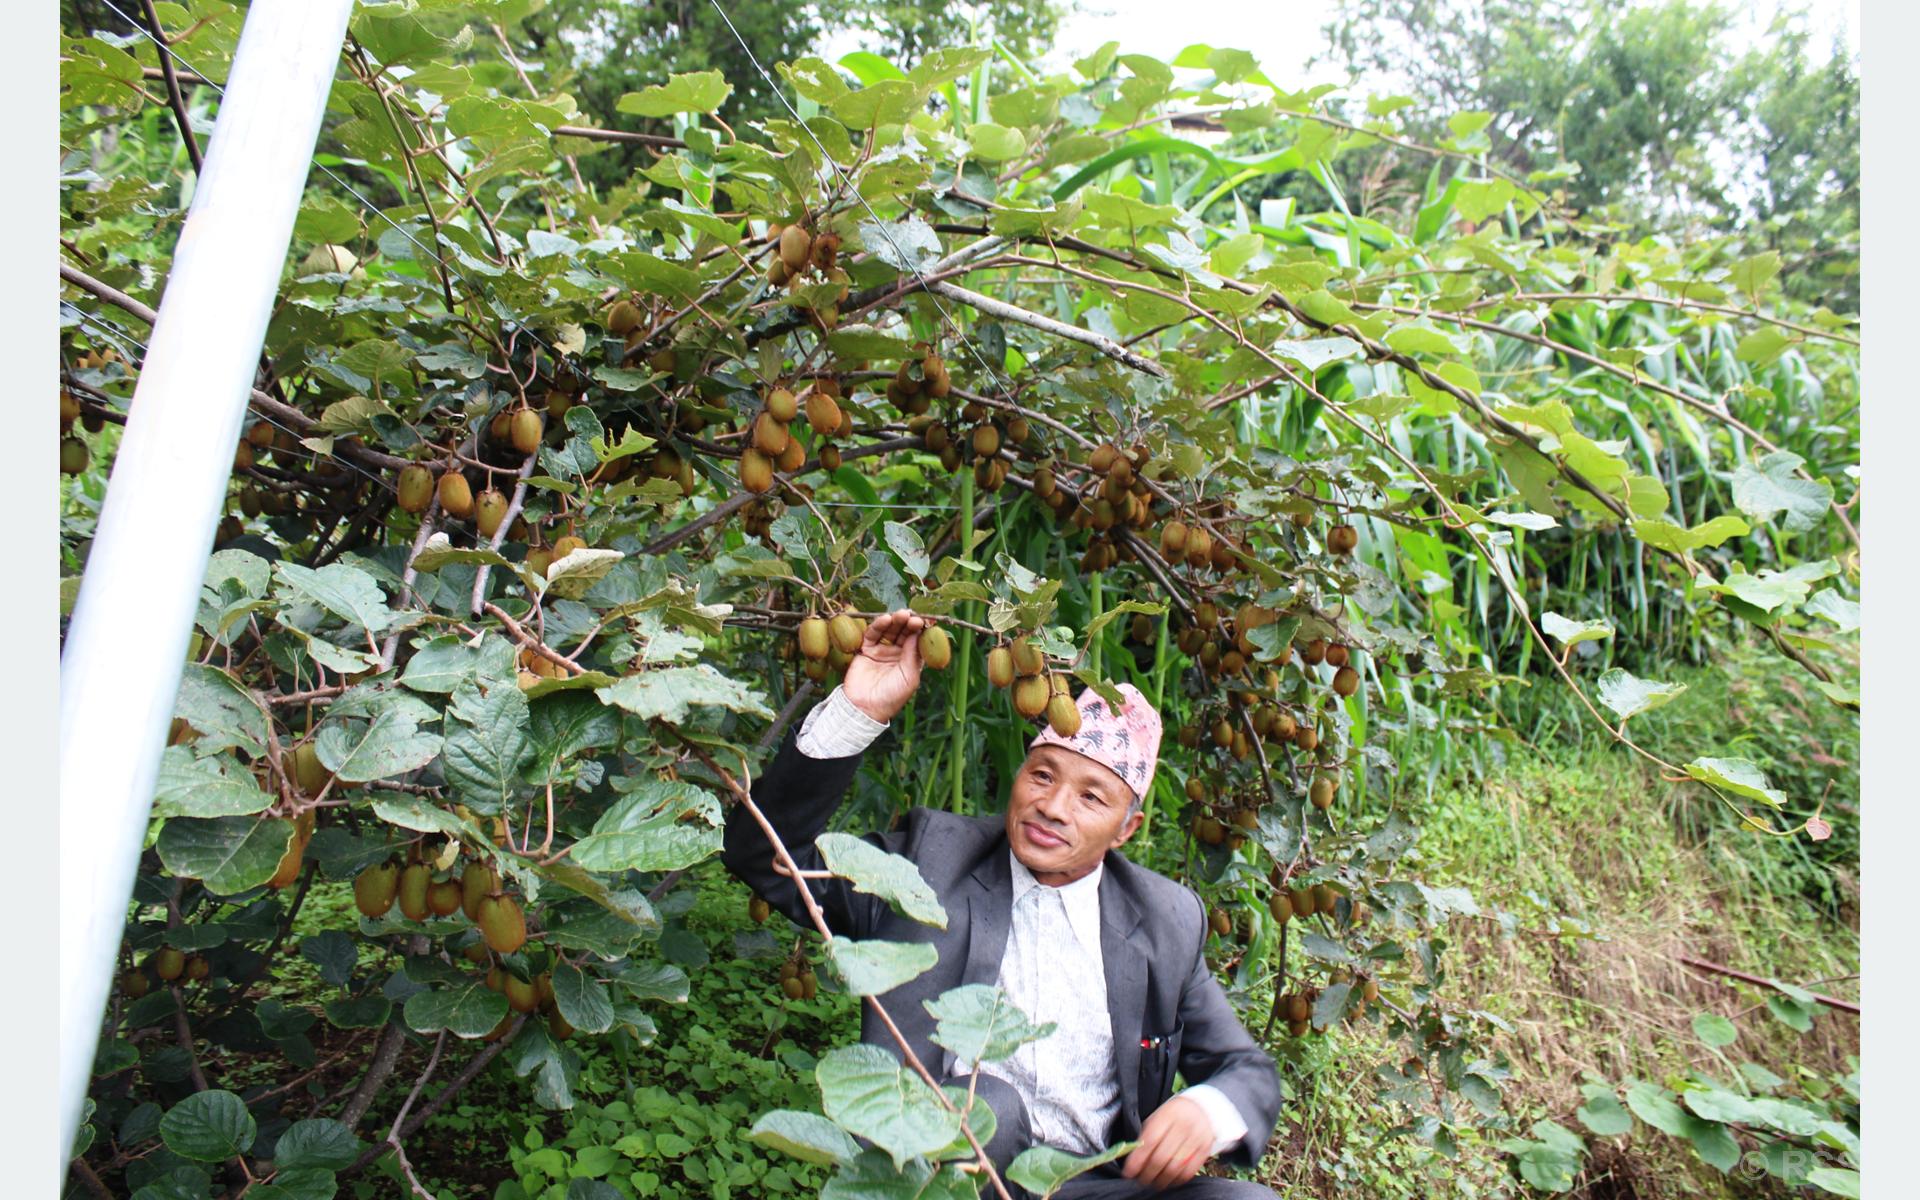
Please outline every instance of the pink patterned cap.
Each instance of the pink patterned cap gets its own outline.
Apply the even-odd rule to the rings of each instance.
[[[1162,733],[1161,717],[1141,692],[1132,683],[1121,683],[1116,686],[1126,703],[1119,713],[1114,713],[1108,702],[1090,687],[1082,689],[1075,701],[1081,716],[1081,729],[1071,738],[1062,737],[1048,725],[1030,742],[1029,750],[1044,744],[1060,745],[1111,769],[1134,791],[1136,797],[1143,799],[1149,790],[1155,770]]]

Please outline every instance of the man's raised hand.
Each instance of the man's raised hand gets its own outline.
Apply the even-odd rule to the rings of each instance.
[[[874,619],[867,627],[859,650],[848,664],[841,685],[849,701],[875,721],[887,722],[900,712],[919,685],[922,664],[917,635],[930,624],[926,618],[907,609],[899,609]]]

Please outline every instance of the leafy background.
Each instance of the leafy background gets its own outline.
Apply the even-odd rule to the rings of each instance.
[[[911,804],[992,812],[1033,728],[984,679],[986,649],[1014,631],[1034,636],[1064,680],[1136,682],[1163,707],[1171,734],[1135,858],[1193,885],[1216,912],[1215,967],[1282,1067],[1288,1106],[1260,1176],[1285,1194],[1857,1195],[1858,662],[1857,83],[1849,56],[1789,17],[1756,49],[1734,44],[1730,10],[1705,4],[1342,5],[1328,20],[1320,87],[1281,89],[1220,29],[1161,59],[1116,44],[1069,63],[1046,55],[1062,13],[1042,3],[730,7],[749,56],[711,7],[415,0],[355,11],[205,589],[70,1189],[95,1196],[628,1195],[974,1192],[931,1094],[877,1125],[841,1094],[882,1067],[853,1050],[863,972],[812,932],[761,920],[715,861],[719,821],[780,731],[833,681],[790,636],[803,615],[909,604],[944,617],[956,649],[862,769],[839,821],[850,833],[885,827]],[[63,417],[63,602],[78,588],[108,471],[245,6],[67,0],[62,17]],[[526,946],[492,951],[468,917],[356,909],[353,881],[391,856],[431,879],[491,866],[528,921]],[[805,461],[762,496],[742,489],[740,441],[776,386],[812,396],[826,379],[852,432],[794,429]],[[409,464],[458,473],[513,513],[492,532],[399,496]],[[768,282],[768,221],[839,237],[838,260],[786,289]],[[1175,518],[1234,548],[1186,565],[1165,532]],[[1102,484],[1093,449],[1140,450],[1135,483]],[[492,431],[518,407],[545,414],[533,453]],[[1275,897],[1319,885],[1328,910],[1283,922]],[[1332,691],[1323,645],[1350,656],[1354,694]],[[150,34],[158,27],[185,75],[175,101]],[[834,64],[808,55],[832,34],[864,45]],[[1307,801],[1315,777],[1339,785],[1326,811]],[[1006,448],[975,463],[983,424]],[[903,394],[947,375],[948,397]]]

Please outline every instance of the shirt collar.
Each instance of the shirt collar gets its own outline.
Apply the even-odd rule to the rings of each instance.
[[[1100,912],[1099,889],[1104,872],[1103,862],[1085,876],[1069,884],[1052,889],[1059,894],[1075,937],[1096,959],[1100,952]],[[1008,847],[1013,887],[1012,899],[1016,904],[1027,891],[1042,885]]]

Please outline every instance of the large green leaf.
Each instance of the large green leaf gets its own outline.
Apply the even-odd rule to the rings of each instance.
[[[1778,808],[1784,805],[1787,798],[1784,792],[1770,786],[1764,773],[1758,765],[1748,760],[1735,758],[1700,757],[1687,764],[1686,770],[1691,777],[1711,785]]]
[[[916,1074],[906,1069],[894,1055],[881,1047],[862,1043],[833,1049],[815,1067],[825,1114],[853,1135],[867,1139],[891,1156],[897,1168],[911,1156],[929,1154],[946,1146],[961,1130],[959,1114],[946,1108],[933,1090]]]
[[[206,1162],[223,1161],[247,1150],[252,1144],[257,1132],[256,1122],[239,1095],[218,1089],[194,1093],[169,1109],[159,1124],[161,1136],[168,1149],[185,1158]]]
[[[373,576],[360,568],[341,563],[333,563],[315,570],[287,561],[275,565],[280,581],[295,595],[318,605],[334,615],[370,633],[381,632],[392,623],[394,615]]]
[[[849,881],[856,891],[880,897],[901,915],[941,929],[947,928],[947,913],[912,861],[885,851],[867,841],[849,834],[829,832],[819,835],[815,842],[828,870]]]
[[[1541,618],[1542,631],[1566,645],[1571,646],[1587,641],[1606,639],[1614,636],[1615,630],[1611,623],[1604,619],[1577,621],[1564,617],[1557,613],[1547,612]]]
[[[209,754],[221,750],[240,749],[252,756],[263,755],[267,733],[267,718],[261,707],[228,672],[205,664],[191,663],[184,668],[175,706],[175,716],[187,721],[197,733],[193,747],[198,754]]]
[[[748,1135],[748,1140],[766,1149],[777,1150],[807,1162],[823,1165],[848,1164],[861,1152],[858,1144],[835,1123],[818,1114],[786,1110],[776,1110],[765,1114],[757,1120]]]
[[[932,1040],[953,1053],[957,1062],[970,1068],[982,1061],[992,1062],[1006,1059],[1021,1045],[1050,1036],[1056,1027],[1052,1022],[1037,1025],[997,986],[974,984],[948,990],[936,999],[922,1002],[938,1023]]]
[[[419,711],[412,705],[389,697],[365,724],[331,720],[321,726],[315,740],[315,750],[322,765],[344,782],[368,782],[403,775],[427,765],[442,751],[441,735],[419,729]]]
[[[524,693],[510,683],[497,682],[483,692],[476,684],[463,684],[455,690],[447,712],[444,769],[447,781],[475,811],[491,815],[513,801],[520,789],[519,772],[533,758],[534,748],[529,734],[530,720],[529,703]]]
[[[206,819],[179,817],[168,821],[162,829],[155,848],[168,872],[185,878],[198,879],[215,895],[232,895],[266,883],[293,840],[294,824],[286,819],[229,816]]]
[[[881,995],[923,974],[938,962],[938,951],[934,946],[924,943],[907,943],[878,940],[854,941],[844,937],[836,937],[827,944],[828,958],[846,982],[849,993],[860,996]]]
[[[554,967],[552,977],[555,1003],[562,1017],[579,1032],[592,1034],[603,1033],[612,1028],[614,1021],[613,1004],[605,986],[596,978],[572,964],[563,962]]]
[[[711,70],[671,75],[665,84],[650,86],[638,92],[625,93],[616,104],[616,112],[650,118],[663,118],[679,113],[711,113],[718,109],[734,89],[720,71]]]
[[[418,1033],[430,1034],[445,1030],[463,1038],[479,1038],[491,1032],[509,1010],[506,995],[487,988],[482,975],[464,975],[457,981],[415,992],[405,1000],[403,1012],[407,1025]]]
[[[1748,524],[1737,516],[1722,515],[1690,528],[1683,528],[1669,521],[1657,519],[1641,519],[1633,522],[1634,532],[1641,540],[1658,549],[1684,553],[1721,544],[1731,537],[1743,536],[1750,532]]]
[[[247,815],[264,811],[272,802],[272,797],[260,787],[258,781],[227,753],[199,759],[185,746],[168,746],[163,753],[158,771],[152,814],[155,818],[186,816],[204,818]]]
[[[343,1171],[356,1160],[364,1144],[341,1121],[325,1118],[299,1120],[279,1136],[275,1149],[274,1163],[277,1170],[315,1168],[332,1171]]]
[[[1610,709],[1623,721],[1666,704],[1685,692],[1687,685],[1643,680],[1621,668],[1611,668],[1601,675],[1596,686],[1596,694],[1601,703]]]
[[[760,694],[742,683],[721,674],[705,662],[694,666],[647,671],[625,677],[612,686],[596,689],[596,693],[604,703],[615,705],[644,719],[662,719],[672,724],[685,724],[693,705],[709,705],[764,718],[773,717]]]
[[[1093,1156],[1076,1156],[1048,1145],[1034,1145],[1022,1151],[1009,1166],[1005,1177],[1037,1197],[1050,1196],[1069,1180],[1132,1152],[1137,1142],[1118,1142]]]
[[[1733,472],[1732,491],[1735,507],[1756,521],[1769,521],[1777,514],[1784,514],[1781,527],[1790,532],[1803,532],[1814,528],[1825,516],[1832,499],[1832,486],[1826,482],[1800,479],[1794,474],[1805,462],[1800,456],[1785,450],[1766,454],[1757,464],[1743,463]]]

